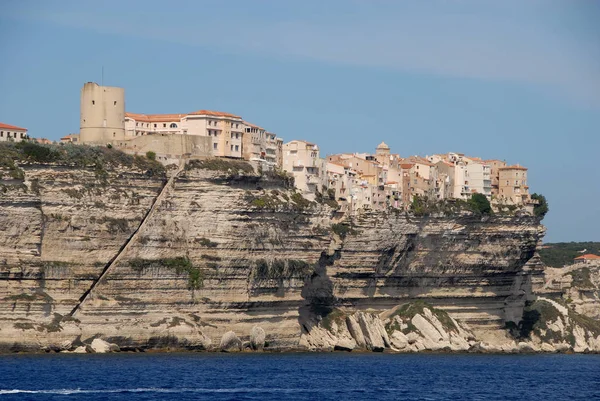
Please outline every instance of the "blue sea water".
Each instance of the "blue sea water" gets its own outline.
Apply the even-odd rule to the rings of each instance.
[[[600,399],[600,355],[474,355],[422,354],[393,355],[389,354],[306,353],[274,354],[166,353],[162,354],[54,355],[0,355],[0,401],[11,400],[218,400],[495,400],[533,399],[538,400],[585,400]]]

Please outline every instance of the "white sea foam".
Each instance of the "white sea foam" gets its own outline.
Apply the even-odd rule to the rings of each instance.
[[[51,394],[62,395],[115,393],[258,393],[281,392],[288,392],[297,391],[297,389],[275,388],[223,388],[219,389],[199,388],[144,388],[100,389],[80,389],[45,389],[37,390],[15,389],[0,389],[0,396],[12,394]]]

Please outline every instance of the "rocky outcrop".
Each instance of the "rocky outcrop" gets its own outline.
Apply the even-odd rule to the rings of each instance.
[[[251,348],[255,351],[262,351],[265,346],[266,335],[264,329],[258,326],[254,326],[251,331],[250,336],[250,344]]]
[[[401,352],[436,351],[444,350],[451,351],[467,351],[477,344],[474,335],[465,324],[461,325],[445,312],[434,308],[430,305],[423,302],[419,301],[408,303],[380,313],[366,312],[356,312],[348,314],[341,310],[334,310],[320,322],[315,328],[304,334],[301,341],[309,348],[325,350],[339,349],[346,350],[363,349],[378,352],[386,350]]]
[[[237,352],[242,351],[242,342],[233,331],[229,331],[224,334],[221,340],[220,345],[220,350],[224,352]]]
[[[251,343],[251,330],[258,325],[268,334],[264,349],[369,349],[373,350],[464,349],[473,342],[471,335],[501,330],[507,321],[519,322],[525,303],[532,300],[533,272],[541,271],[530,263],[545,229],[534,216],[415,216],[398,211],[362,213],[350,219],[334,212],[328,205],[308,201],[289,187],[286,177],[256,175],[242,164],[195,162],[177,174],[165,192],[165,178],[128,168],[114,168],[99,177],[94,169],[44,165],[24,165],[25,181],[5,182],[0,198],[0,250],[0,344],[2,350],[36,350],[58,347],[65,341],[88,343],[99,337],[124,349],[219,349],[223,335],[230,331],[240,334],[239,341]],[[381,317],[417,300],[430,306],[407,319],[402,315]],[[440,317],[444,311],[456,328]]]
[[[537,283],[533,287],[535,293],[548,298],[557,298],[565,302],[573,311],[596,320],[600,320],[600,262],[588,262],[586,263],[578,263],[560,268],[554,268],[546,267],[544,270],[543,280]]]

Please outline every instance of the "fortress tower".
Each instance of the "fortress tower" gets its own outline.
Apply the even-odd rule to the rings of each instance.
[[[92,82],[84,83],[81,93],[80,136],[80,143],[103,145],[125,137],[125,127],[124,123],[125,113],[125,94],[123,88],[102,86]]]

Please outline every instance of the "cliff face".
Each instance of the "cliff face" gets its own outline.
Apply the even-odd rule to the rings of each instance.
[[[347,315],[361,312],[366,323],[373,315],[418,299],[472,328],[474,332],[502,327],[506,321],[518,322],[539,268],[528,264],[545,230],[534,217],[413,217],[400,213],[365,213],[351,220],[340,221],[327,204],[309,202],[285,187],[281,178],[209,170],[196,165],[181,171],[168,183],[139,171],[111,170],[107,176],[98,177],[93,170],[32,165],[25,169],[25,182],[4,182],[0,197],[0,346],[4,350],[63,348],[101,336],[123,347],[217,347],[223,334],[232,330],[245,341],[255,325],[265,330],[268,348],[320,348],[314,334],[340,309]]]

